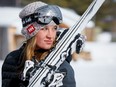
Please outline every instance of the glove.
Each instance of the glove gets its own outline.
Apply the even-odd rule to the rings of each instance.
[[[87,37],[81,34],[77,34],[75,38],[70,45],[69,48],[71,48],[72,53],[71,51],[70,55],[71,54],[74,52],[78,53],[79,54],[82,50],[83,49],[86,38]],[[60,40],[63,36],[68,30],[69,29],[62,29],[64,28],[60,29],[57,31],[57,38],[58,36],[57,40]]]
[[[84,45],[86,38],[86,36],[79,34],[78,33],[79,37],[78,40],[76,42],[76,53],[78,53],[79,54],[82,50],[83,49],[85,44]]]

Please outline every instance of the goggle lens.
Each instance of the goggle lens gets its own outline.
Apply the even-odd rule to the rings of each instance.
[[[44,6],[43,6],[37,9],[34,14],[29,15],[25,17],[22,19],[23,25],[24,27],[29,24],[35,22],[39,23],[40,24],[45,24],[43,25],[48,24],[53,20],[57,25],[61,23],[62,21],[62,15],[60,10],[57,6],[53,5],[46,5]]]

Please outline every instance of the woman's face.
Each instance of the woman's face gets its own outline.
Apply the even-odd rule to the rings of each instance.
[[[51,48],[54,42],[56,37],[57,25],[46,25],[46,26],[40,29],[36,35],[36,42],[37,48],[35,49],[43,49],[47,50]]]

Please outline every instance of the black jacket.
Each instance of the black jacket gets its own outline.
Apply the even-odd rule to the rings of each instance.
[[[22,58],[21,56],[23,48],[22,46],[21,48],[12,52],[8,54],[2,66],[2,87],[24,87],[20,85],[24,84],[25,83],[20,80],[20,75],[21,75],[18,71],[18,66],[19,66],[21,62],[21,58]],[[76,87],[76,85],[74,77],[74,72],[71,66],[70,65],[69,60],[72,58],[67,58],[66,62],[65,60],[64,63],[59,67],[59,71],[60,71],[64,70],[66,73],[66,75],[63,80],[63,86],[60,87]]]

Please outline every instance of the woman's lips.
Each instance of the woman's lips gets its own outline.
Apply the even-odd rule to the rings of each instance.
[[[54,42],[51,40],[43,40],[48,44],[52,44]]]

